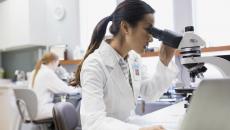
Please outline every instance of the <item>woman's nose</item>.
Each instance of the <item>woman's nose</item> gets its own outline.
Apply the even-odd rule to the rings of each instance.
[[[149,34],[149,37],[148,42],[153,42],[153,38],[152,35]]]

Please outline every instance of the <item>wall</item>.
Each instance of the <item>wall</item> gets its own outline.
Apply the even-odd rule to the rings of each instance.
[[[0,4],[0,19],[1,17],[0,26],[1,27],[0,34],[0,39],[4,39],[0,41],[0,48],[2,44],[11,45],[11,42],[15,44],[19,45],[27,43],[32,44],[43,44],[47,45],[52,44],[68,44],[70,52],[78,45],[85,49],[87,48],[90,41],[92,32],[96,24],[104,17],[111,14],[115,8],[117,3],[124,0],[104,0],[100,1],[80,0],[70,0],[66,1],[60,0],[20,0],[20,2],[17,0],[8,0]],[[157,19],[160,19],[167,22],[166,23],[158,22],[163,24],[158,25],[160,28],[165,29],[163,28],[173,29],[180,32],[185,28],[183,27],[192,24],[191,1],[189,0],[174,0],[173,3],[174,8],[172,8],[170,4],[164,5],[165,8],[169,8],[174,15],[175,16],[171,17],[172,15],[167,12],[163,11],[161,7],[162,2],[158,0],[152,1],[146,0],[146,2],[150,4],[153,3],[152,7],[153,6],[156,10]],[[65,15],[64,19],[60,20],[56,20],[54,13],[55,7],[62,6],[65,10]],[[98,8],[98,6],[93,6],[97,4],[98,5],[108,5],[102,8]]]
[[[15,70],[22,70],[26,72],[28,72],[32,71],[34,67],[37,60],[38,59],[39,59],[41,51],[46,49],[43,47],[37,47],[33,48],[30,48],[18,50],[2,52],[2,67],[4,68],[5,72],[5,77],[8,78],[12,78]]]
[[[174,0],[173,3],[174,8],[173,6],[174,22],[174,30],[177,32],[183,33],[184,31],[184,27],[193,25],[192,7],[192,1],[190,0]]]
[[[173,23],[173,29],[177,32],[184,32],[184,27],[189,25],[193,25],[193,21],[192,8],[193,2],[190,0],[173,0],[172,2],[173,4],[173,8],[172,13],[173,11],[173,17],[172,19],[170,15],[170,18],[168,18],[172,20],[168,20],[168,19],[165,21],[165,26],[163,26],[164,24],[160,25],[160,27],[169,28],[170,30],[172,26],[170,25],[170,21],[173,20],[171,23],[172,25]],[[156,9],[157,14],[159,11],[159,9],[162,10],[161,8],[158,7],[161,6],[165,6],[165,8],[171,8],[169,4],[165,5],[162,1],[158,0],[143,0],[145,1],[149,4],[155,9]],[[165,12],[161,11],[159,14],[160,19],[165,19],[161,17],[163,17],[168,16],[168,12]],[[117,0],[118,3],[122,2],[124,0]],[[171,1],[166,1],[166,3],[170,3]],[[160,22],[159,24],[161,24]]]
[[[29,28],[28,23],[29,25],[29,19],[28,14],[29,16],[28,4],[28,0],[8,0],[1,3],[0,4],[0,19],[1,17],[0,24],[0,48],[10,46],[17,44],[24,44],[29,42]]]
[[[29,33],[30,31],[30,40],[35,44],[41,44],[48,43],[47,40],[47,29],[46,14],[46,0],[30,0],[29,5],[29,11],[30,9],[29,16],[29,25],[28,25],[30,28]]]
[[[35,62],[39,56],[36,47],[30,47],[33,46],[47,45],[58,44],[68,44],[68,48],[70,52],[74,49],[76,45],[80,43],[79,14],[79,1],[73,0],[64,1],[62,0],[8,0],[1,3],[0,4],[0,49],[3,49],[1,61],[2,61],[2,65],[6,72],[6,76],[11,79],[13,72],[17,69],[21,69],[25,71],[30,71],[33,69]],[[59,20],[56,19],[54,11],[57,6],[62,6],[65,11],[65,15],[63,19]],[[69,53],[70,59],[73,54]],[[6,48],[10,51],[3,50]]]
[[[0,6],[0,19],[1,17],[0,24],[0,48],[20,46],[25,44],[32,45],[43,45],[64,44],[68,44],[70,52],[77,44],[81,43],[80,42],[79,15],[79,1],[73,0],[64,1],[62,0],[8,0],[1,3]],[[58,6],[62,6],[64,8],[65,14],[64,18],[61,20],[56,19],[54,11]]]
[[[60,44],[68,44],[70,52],[71,51],[76,47],[74,46],[79,45],[80,41],[80,22],[79,17],[80,19],[79,8],[79,0],[64,0],[66,1],[60,0],[46,0],[46,21],[47,25],[46,29],[47,33],[47,40],[49,43]],[[54,9],[59,6],[61,6],[64,8],[65,12],[65,14],[64,19],[60,20],[60,21],[55,18]]]
[[[80,5],[79,3],[80,9],[80,25],[81,23],[80,30],[80,46],[84,49],[86,49],[90,43],[91,37],[93,30],[99,21],[105,17],[111,15],[116,6],[117,2],[116,0],[102,0],[98,1],[88,0],[80,0]],[[109,26],[108,24],[107,28]],[[102,6],[104,7],[99,7]],[[95,6],[96,5],[98,6]]]
[[[199,34],[206,42],[208,47],[209,46],[217,46],[230,45],[230,41],[229,37],[230,33],[230,17],[228,13],[226,13],[230,11],[229,4],[230,6],[230,1],[228,0],[202,0],[193,0],[194,14],[194,22],[197,29],[197,34]]]

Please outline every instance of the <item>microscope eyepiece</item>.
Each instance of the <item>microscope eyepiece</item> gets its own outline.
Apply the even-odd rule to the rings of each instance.
[[[154,27],[150,27],[152,28],[148,28],[147,31],[155,38],[160,40],[161,38],[162,40],[161,36],[162,38],[163,31]]]
[[[173,48],[178,48],[179,45],[182,39],[182,36],[176,33],[169,30],[161,30],[154,27],[150,27],[152,28],[148,28],[147,30],[154,38],[158,39],[158,40],[163,42],[163,44],[167,45]]]

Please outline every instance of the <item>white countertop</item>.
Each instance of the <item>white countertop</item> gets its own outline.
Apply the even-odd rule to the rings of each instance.
[[[23,87],[28,88],[28,81],[22,81],[12,82],[11,79],[0,79],[0,87],[14,87],[12,88],[17,87]]]
[[[151,113],[147,114],[143,116],[136,116],[132,118],[129,122],[132,123],[137,124],[141,126],[146,126],[161,125],[168,130],[178,130],[184,116],[186,110],[184,107],[184,103],[186,102],[179,102],[179,103],[169,106]]]
[[[0,88],[0,101],[1,105],[0,110],[0,129],[3,130],[18,130],[20,125],[20,116],[18,110],[17,111],[16,101],[12,87],[2,86]]]

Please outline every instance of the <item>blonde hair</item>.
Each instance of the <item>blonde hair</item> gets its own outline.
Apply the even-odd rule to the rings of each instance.
[[[35,67],[35,71],[33,75],[32,82],[32,87],[34,87],[34,84],[35,78],[37,74],[41,67],[41,64],[45,64],[46,65],[54,61],[57,61],[58,60],[58,56],[55,54],[51,52],[46,52],[40,60],[36,63]]]

